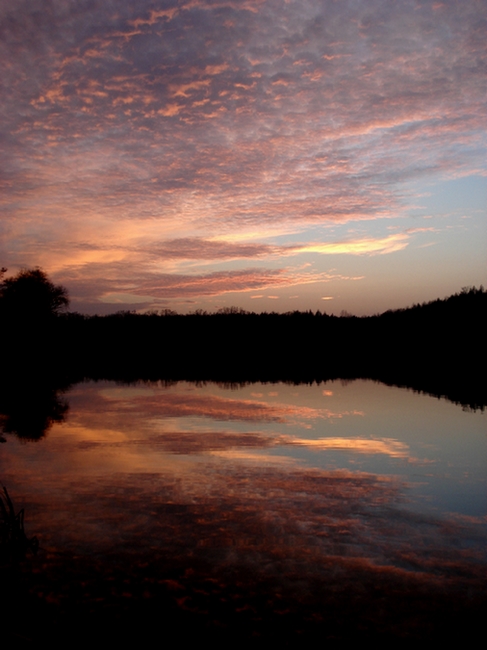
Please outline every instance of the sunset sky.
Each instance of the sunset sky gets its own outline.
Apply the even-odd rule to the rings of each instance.
[[[255,311],[314,310],[370,314],[448,295],[466,286],[487,284],[487,107],[487,0],[14,0],[0,0],[1,131],[0,212],[0,264],[13,274],[23,267],[40,267],[70,292],[72,310],[101,314],[124,309],[214,310],[232,305]]]

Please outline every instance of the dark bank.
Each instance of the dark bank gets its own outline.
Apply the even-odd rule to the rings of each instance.
[[[238,381],[316,381],[334,378],[370,378],[448,398],[471,408],[486,406],[485,368],[487,359],[483,342],[487,321],[487,293],[482,286],[467,288],[447,298],[370,317],[334,316],[322,312],[254,313],[232,308],[209,314],[199,311],[184,316],[171,312],[141,314],[123,312],[101,317],[65,312],[69,300],[64,287],[54,286],[40,269],[21,272],[16,278],[4,280],[0,288],[0,321],[4,343],[3,362],[9,376],[34,372],[53,377],[62,383],[87,378],[130,380],[139,379]]]

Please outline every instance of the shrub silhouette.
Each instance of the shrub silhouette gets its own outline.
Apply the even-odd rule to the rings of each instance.
[[[15,277],[4,279],[0,284],[0,306],[2,314],[8,318],[19,319],[25,319],[46,320],[58,314],[61,310],[69,305],[67,290],[63,286],[53,284],[40,268],[33,269],[22,269]],[[1,268],[1,276],[5,273],[6,269]]]

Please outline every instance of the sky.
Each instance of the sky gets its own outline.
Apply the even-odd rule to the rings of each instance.
[[[73,310],[91,314],[130,310],[214,311],[231,305],[256,312],[306,310],[366,315],[450,295],[465,286],[487,285],[487,39],[487,0],[15,0],[0,0],[0,263],[12,276],[22,268],[41,267],[53,282],[67,287]]]

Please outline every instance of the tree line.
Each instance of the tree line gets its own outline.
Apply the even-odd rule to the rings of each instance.
[[[4,363],[12,372],[27,368],[62,376],[64,381],[75,381],[84,377],[127,380],[140,379],[247,381],[314,381],[336,378],[366,377],[400,385],[411,386],[436,394],[444,394],[473,406],[486,403],[485,367],[486,357],[484,341],[486,328],[487,292],[483,287],[466,287],[450,297],[367,317],[335,316],[320,312],[255,313],[232,307],[210,314],[200,311],[184,315],[167,310],[142,314],[122,312],[104,316],[90,316],[68,311],[69,300],[66,288],[53,284],[41,269],[29,269],[0,282],[0,316],[4,337]]]

